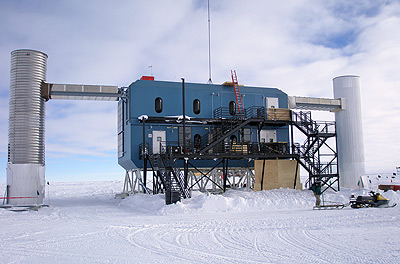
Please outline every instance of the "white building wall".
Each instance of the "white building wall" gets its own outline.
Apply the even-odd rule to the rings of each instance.
[[[364,148],[362,122],[360,84],[360,76],[341,76],[333,79],[334,99],[345,98],[346,105],[344,110],[335,113],[337,132],[337,141],[338,161],[340,182],[340,186],[346,188],[357,188],[357,183],[360,177],[365,174],[365,169]]]
[[[43,204],[45,193],[45,166],[40,164],[17,164],[7,163],[7,176],[8,200],[8,204],[13,205],[38,205]]]

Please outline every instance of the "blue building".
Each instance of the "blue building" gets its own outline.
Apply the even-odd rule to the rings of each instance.
[[[227,82],[221,85],[157,81],[151,78],[143,77],[133,83],[126,89],[124,98],[118,104],[118,162],[126,170],[142,169],[146,167],[146,155],[167,154],[173,154],[178,161],[178,167],[183,166],[183,156],[193,159],[191,163],[198,167],[212,167],[221,158],[230,160],[229,167],[253,167],[253,159],[264,158],[288,157],[289,131],[289,122],[288,98],[287,94],[276,88],[270,88],[239,86],[235,83]],[[185,123],[183,119],[183,84],[185,93]],[[187,133],[182,133],[184,125]],[[219,141],[210,147],[215,140]]]

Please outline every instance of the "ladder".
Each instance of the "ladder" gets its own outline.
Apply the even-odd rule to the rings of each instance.
[[[241,96],[238,81],[236,72],[235,70],[231,70],[232,81],[235,93],[236,101],[238,109],[238,113],[244,115],[244,110],[241,98]]]

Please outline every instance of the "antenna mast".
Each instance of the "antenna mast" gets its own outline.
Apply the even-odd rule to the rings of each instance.
[[[211,41],[210,24],[210,7],[209,0],[208,1],[208,51],[209,67],[209,78],[208,83],[211,84],[212,84],[211,73]]]

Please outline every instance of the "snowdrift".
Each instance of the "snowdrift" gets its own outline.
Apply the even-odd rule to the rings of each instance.
[[[312,191],[307,190],[299,191],[301,190],[285,189],[279,189],[255,192],[250,190],[230,190],[223,194],[216,195],[198,192],[192,192],[192,199],[185,199],[175,204],[165,205],[164,195],[162,194],[151,196],[143,194],[137,194],[126,198],[119,203],[119,206],[126,208],[135,213],[141,214],[162,215],[193,213],[197,212],[202,213],[235,212],[246,211],[252,211],[301,210],[307,210],[312,209],[315,204],[315,199]],[[323,194],[322,198],[324,203],[329,204],[336,203],[347,204],[351,194],[366,194],[369,190],[354,190],[346,189],[339,192],[328,191]],[[390,191],[384,193],[384,196],[391,200],[391,204],[400,202],[400,193]]]

